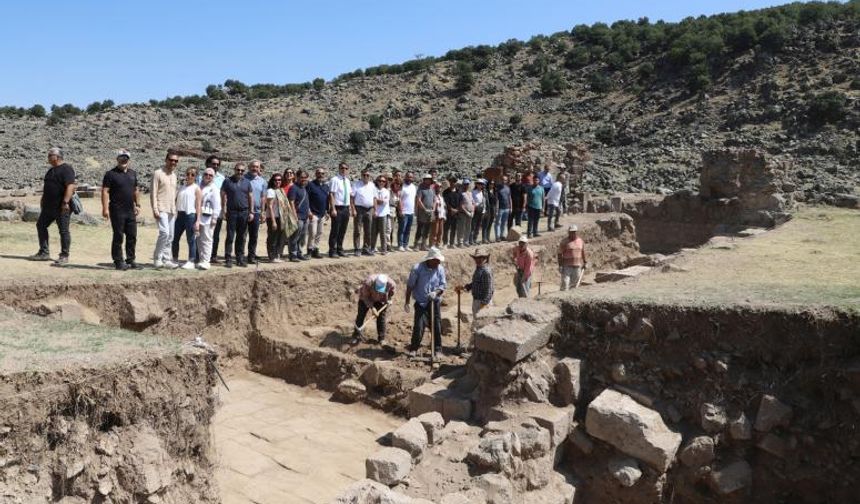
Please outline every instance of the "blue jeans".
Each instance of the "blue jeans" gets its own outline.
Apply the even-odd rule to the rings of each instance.
[[[508,225],[507,227],[510,209],[499,209],[497,214],[495,220],[494,226],[495,236],[497,240],[502,240],[506,239],[507,235]]]
[[[398,231],[398,247],[407,247],[409,242],[409,238],[411,227],[414,217],[414,215],[410,214],[409,215],[403,214],[399,224]]]
[[[188,213],[179,211],[176,216],[174,226],[174,232],[172,244],[172,255],[175,260],[179,255],[179,244],[183,233],[186,233],[186,239],[189,249],[189,261],[195,261],[197,254],[197,243],[194,230],[194,225],[196,221],[196,213]]]

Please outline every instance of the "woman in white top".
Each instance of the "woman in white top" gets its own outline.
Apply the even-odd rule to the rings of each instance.
[[[443,189],[441,184],[434,184],[435,199],[434,204],[431,221],[432,221],[432,226],[430,238],[430,245],[439,248],[443,248],[442,241],[444,224],[447,218],[447,214],[444,199],[441,193]],[[448,181],[441,182],[447,187]]]
[[[270,178],[266,195],[264,207],[266,209],[267,237],[266,247],[270,262],[277,263],[283,262],[281,258],[287,237],[283,225],[282,217],[284,208],[287,203],[287,198],[282,189],[283,178],[281,174],[275,173]]]
[[[199,220],[199,232],[197,242],[198,257],[200,258],[197,267],[202,270],[208,270],[210,267],[210,260],[213,243],[214,231],[218,221],[218,217],[221,213],[221,202],[220,191],[216,186],[214,182],[215,176],[215,170],[212,168],[207,168],[204,173],[201,182],[202,186],[200,190],[201,194],[201,210]]]
[[[375,181],[375,188],[373,218],[371,225],[372,230],[370,244],[372,254],[376,252],[376,245],[377,237],[379,237],[381,242],[381,247],[379,250],[382,255],[386,255],[388,248],[388,237],[386,231],[386,223],[390,214],[390,192],[387,188],[387,178],[383,175],[379,175]]]
[[[177,191],[176,204],[177,215],[175,219],[174,234],[172,245],[172,254],[174,262],[178,262],[180,238],[186,233],[186,239],[189,249],[189,259],[181,268],[186,269],[194,269],[197,258],[197,242],[196,238],[199,231],[200,222],[198,217],[201,213],[202,195],[201,190],[195,181],[197,173],[196,168],[187,168],[185,175],[185,184]]]

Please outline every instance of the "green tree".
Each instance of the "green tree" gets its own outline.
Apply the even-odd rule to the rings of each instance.
[[[349,134],[347,142],[352,152],[358,154],[364,150],[366,146],[367,138],[366,134],[362,131],[354,131]]]
[[[602,94],[607,93],[612,89],[612,82],[606,74],[602,72],[594,72],[588,77],[589,87],[593,92]]]
[[[566,54],[564,62],[565,67],[574,70],[581,68],[589,64],[590,60],[590,52],[584,45],[578,45],[574,47]]]
[[[466,92],[472,89],[475,83],[475,79],[472,65],[464,61],[458,61],[455,66],[454,70],[455,82],[455,89],[460,92]]]
[[[568,84],[561,72],[557,70],[550,70],[541,77],[540,84],[541,93],[545,96],[555,96],[560,94],[568,88]]]
[[[318,91],[322,90],[325,86],[325,80],[322,78],[315,78],[312,82],[313,89]]]
[[[846,114],[846,105],[847,101],[845,95],[838,91],[828,91],[815,95],[808,100],[807,111],[807,117],[809,122],[817,127],[828,123],[836,123],[842,120]]]
[[[41,104],[37,104],[28,109],[28,114],[32,117],[38,118],[42,118],[46,116],[46,109]]]

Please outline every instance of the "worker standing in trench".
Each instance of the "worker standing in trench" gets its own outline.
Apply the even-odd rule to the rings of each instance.
[[[357,290],[358,298],[358,311],[355,323],[352,343],[357,344],[362,340],[366,317],[369,311],[376,318],[377,338],[377,343],[381,345],[385,338],[386,326],[386,313],[395,292],[396,284],[388,275],[381,273],[369,275],[361,284]]]
[[[431,335],[435,348],[441,350],[441,299],[447,286],[445,270],[441,263],[445,260],[440,250],[435,247],[430,247],[424,259],[413,267],[407,281],[404,309],[407,313],[411,310],[410,301],[414,296],[414,315],[412,337],[409,351],[414,355],[420,346],[425,326],[431,327]]]
[[[559,247],[557,255],[559,266],[559,270],[561,277],[560,290],[565,291],[569,289],[572,281],[574,288],[578,287],[587,264],[586,254],[583,239],[577,236],[578,226],[574,224],[569,226],[568,231],[568,237],[562,241]]]

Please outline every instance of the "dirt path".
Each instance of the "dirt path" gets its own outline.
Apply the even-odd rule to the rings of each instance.
[[[345,405],[329,401],[329,394],[292,385],[245,370],[237,370],[226,377],[230,392],[221,389],[220,395],[223,403],[215,417],[213,430],[219,465],[215,472],[224,504],[250,504],[326,503],[331,501],[346,485],[365,476],[364,459],[379,447],[375,440],[400,425],[402,420],[362,405]]]

